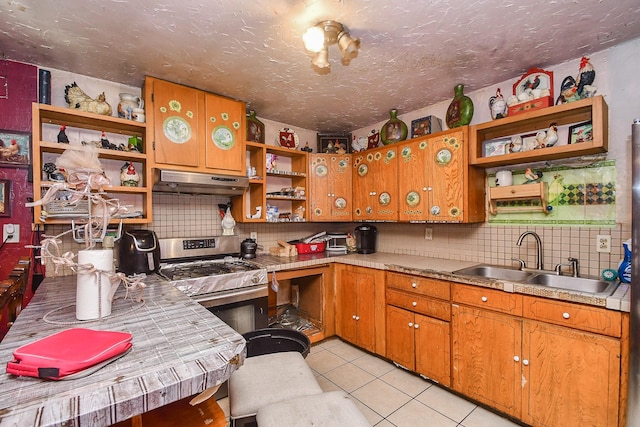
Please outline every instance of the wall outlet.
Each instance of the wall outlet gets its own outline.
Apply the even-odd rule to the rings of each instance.
[[[255,241],[257,242],[258,237],[258,233],[256,232],[251,232],[250,234],[250,238],[253,239],[257,240]]]
[[[606,253],[610,253],[611,251],[611,236],[609,235],[597,235],[596,242],[596,251],[599,252]]]
[[[20,226],[17,224],[4,224],[3,229],[3,242],[10,243],[19,243],[20,239]]]
[[[431,228],[425,228],[425,240],[433,240],[433,229]]]

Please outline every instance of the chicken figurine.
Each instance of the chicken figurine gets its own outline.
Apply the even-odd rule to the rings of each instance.
[[[553,122],[550,126],[546,131],[539,131],[536,135],[536,145],[534,148],[538,149],[539,148],[551,147],[558,141],[557,128],[557,123]]]
[[[527,168],[524,175],[526,180],[524,184],[536,183],[541,181],[543,174],[541,171],[534,171],[530,168]]]
[[[567,103],[586,98],[593,97],[597,89],[593,84],[595,80],[596,73],[587,56],[583,56],[581,59],[580,66],[577,78],[570,76],[565,77],[561,84],[561,93],[557,99],[555,104]]]
[[[491,113],[492,119],[497,119],[502,118],[507,116],[508,110],[508,106],[501,92],[500,87],[496,91],[496,95],[489,98],[489,106]]]
[[[99,95],[96,100],[90,97],[75,83],[65,86],[65,100],[69,105],[72,108],[82,111],[94,113],[102,115],[106,115],[110,116],[112,113],[112,109],[109,103],[106,102],[106,98],[104,92]]]
[[[65,129],[66,131],[66,126],[61,124],[59,132],[57,136],[57,142],[60,143],[69,143],[69,140],[66,134]]]
[[[140,177],[135,168],[132,162],[127,162],[122,166],[120,175],[121,185],[127,187],[137,187],[140,181]]]

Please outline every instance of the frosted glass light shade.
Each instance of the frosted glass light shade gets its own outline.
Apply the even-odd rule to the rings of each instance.
[[[303,36],[303,42],[306,49],[312,52],[319,52],[324,48],[325,39],[324,30],[316,26],[314,26],[306,30]]]

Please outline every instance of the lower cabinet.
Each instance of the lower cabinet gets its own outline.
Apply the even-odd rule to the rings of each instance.
[[[345,340],[374,353],[384,355],[384,271],[340,264],[336,269],[336,334]]]

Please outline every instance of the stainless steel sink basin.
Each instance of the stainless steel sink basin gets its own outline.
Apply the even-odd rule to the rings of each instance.
[[[540,285],[550,287],[585,292],[596,294],[604,294],[611,295],[617,286],[617,282],[609,282],[594,278],[575,277],[551,274],[535,274],[527,280],[527,283]]]
[[[454,274],[476,276],[487,278],[520,282],[525,282],[534,276],[534,273],[519,270],[506,267],[489,265],[480,265],[458,270],[453,272]]]

